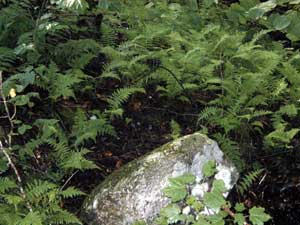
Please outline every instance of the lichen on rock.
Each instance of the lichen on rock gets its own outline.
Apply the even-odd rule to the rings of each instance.
[[[238,177],[238,174],[234,166],[227,160],[215,141],[200,133],[195,133],[190,135],[185,136],[154,150],[148,154],[127,164],[107,177],[92,193],[86,200],[83,206],[82,213],[82,220],[91,225],[129,225],[138,220],[143,220],[148,222],[152,221],[162,208],[168,204],[170,200],[164,196],[162,191],[168,184],[168,179],[172,177],[176,177],[189,172],[196,176],[197,183],[201,185],[201,180],[203,179],[202,166],[209,160],[215,160],[218,166],[218,171],[217,175],[226,177],[225,184],[229,190],[235,183]]]

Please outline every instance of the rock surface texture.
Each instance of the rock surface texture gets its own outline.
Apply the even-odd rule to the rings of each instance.
[[[189,172],[193,174],[197,177],[197,183],[193,191],[195,196],[202,197],[205,186],[202,184],[203,174],[201,170],[204,164],[209,160],[216,160],[218,172],[216,175],[223,179],[228,190],[232,188],[238,177],[237,169],[225,158],[223,153],[219,148],[216,142],[204,135],[199,133],[194,134],[185,136],[163,146],[136,160],[129,163],[106,178],[85,201],[82,212],[82,218],[88,225],[129,225],[138,220],[144,220],[149,222],[159,213],[160,209],[168,204],[169,200],[163,195],[162,191],[168,184],[169,177],[176,177]]]

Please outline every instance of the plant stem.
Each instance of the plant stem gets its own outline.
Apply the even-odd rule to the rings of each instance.
[[[0,139],[0,151],[3,152],[4,155],[8,161],[8,163],[13,170],[16,176],[18,183],[19,190],[21,194],[22,197],[26,203],[26,205],[30,212],[33,212],[32,207],[29,202],[26,201],[26,194],[22,185],[22,179],[18,170],[13,160],[6,149],[3,145],[2,141]],[[2,71],[0,71],[0,95],[3,101],[4,106],[6,115],[6,118],[8,118],[10,125],[10,131],[8,135],[7,136],[8,140],[6,140],[6,142],[8,146],[8,150],[9,150],[13,149],[11,147],[13,131],[14,126],[13,123],[13,119],[16,113],[16,107],[15,109],[15,113],[14,111],[13,116],[11,116],[7,103],[7,101],[3,91],[3,86]]]

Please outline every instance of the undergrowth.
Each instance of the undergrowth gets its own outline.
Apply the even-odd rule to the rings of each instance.
[[[131,118],[127,117],[128,103],[138,96],[146,99],[154,93],[163,104],[163,110],[176,111],[175,104],[190,107],[196,129],[216,139],[227,156],[242,170],[247,168],[245,159],[268,153],[275,150],[296,148],[299,130],[300,68],[299,39],[299,1],[270,1],[245,0],[231,4],[220,1],[205,0],[201,1],[191,0],[166,1],[162,0],[140,1],[113,0],[109,1],[61,0],[46,1],[34,0],[0,0],[0,83],[1,87],[0,168],[0,224],[80,224],[79,220],[64,208],[65,199],[83,195],[82,191],[68,184],[78,171],[85,171],[102,167],[87,157],[97,144],[104,144],[99,141],[100,136],[119,138],[114,124],[130,124]],[[179,137],[182,125],[174,118],[170,118],[171,138]]]

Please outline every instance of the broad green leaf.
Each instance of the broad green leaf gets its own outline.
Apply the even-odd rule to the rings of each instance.
[[[194,175],[190,173],[185,173],[187,174],[184,174],[175,178],[171,178],[169,179],[171,183],[174,182],[182,184],[190,184],[194,182],[196,178],[195,177]]]
[[[193,208],[196,212],[200,212],[204,207],[202,203],[194,196],[188,196],[187,200],[186,201],[187,204]]]
[[[18,127],[18,133],[22,135],[28,130],[32,128],[30,125],[24,124],[22,126]]]
[[[203,215],[199,214],[201,215],[198,215],[198,221],[192,225],[210,225],[210,222],[206,220],[206,219]]]
[[[168,197],[171,198],[172,202],[177,202],[184,199],[185,198],[187,194],[186,185],[181,183],[177,181],[172,181],[169,186],[163,189],[163,193]]]
[[[180,215],[181,211],[180,207],[178,205],[174,204],[171,204],[161,210],[160,213],[160,215],[167,218],[169,224],[170,223],[176,223],[180,220],[182,219],[182,215]]]
[[[207,217],[208,221],[210,221],[210,224],[213,225],[224,225],[225,223],[225,222],[222,215],[218,214],[214,215],[212,215]]]
[[[241,212],[245,210],[246,209],[243,203],[238,203],[235,205],[235,209],[237,212]]]
[[[234,216],[234,223],[235,223],[239,225],[244,225],[245,223],[245,219],[243,214],[241,213],[236,213]]]
[[[273,24],[274,29],[278,30],[282,30],[286,28],[290,25],[291,21],[286,15],[272,14],[274,15],[270,16],[270,20],[272,21],[272,26]]]
[[[223,180],[214,180],[213,185],[213,189],[212,187],[213,191],[215,191],[221,193],[223,193],[227,191],[226,186],[225,188],[225,184]]]
[[[267,214],[265,213],[265,209],[261,207],[254,207],[249,210],[250,218],[249,216],[250,221],[254,224],[252,225],[263,225],[265,221],[266,222],[272,218]]]
[[[215,210],[220,209],[224,204],[225,206],[226,202],[222,194],[222,193],[213,190],[212,192],[208,192],[204,194],[203,200],[204,204],[210,208],[215,209]]]
[[[270,11],[276,7],[276,5],[277,5],[275,0],[268,0],[270,1],[263,2],[250,9],[248,12],[248,16],[253,19],[258,19],[262,17],[265,13]]]
[[[216,162],[214,160],[210,160],[208,161],[204,164],[202,169],[203,171],[203,173],[205,177],[209,177],[213,176],[216,172]]]

